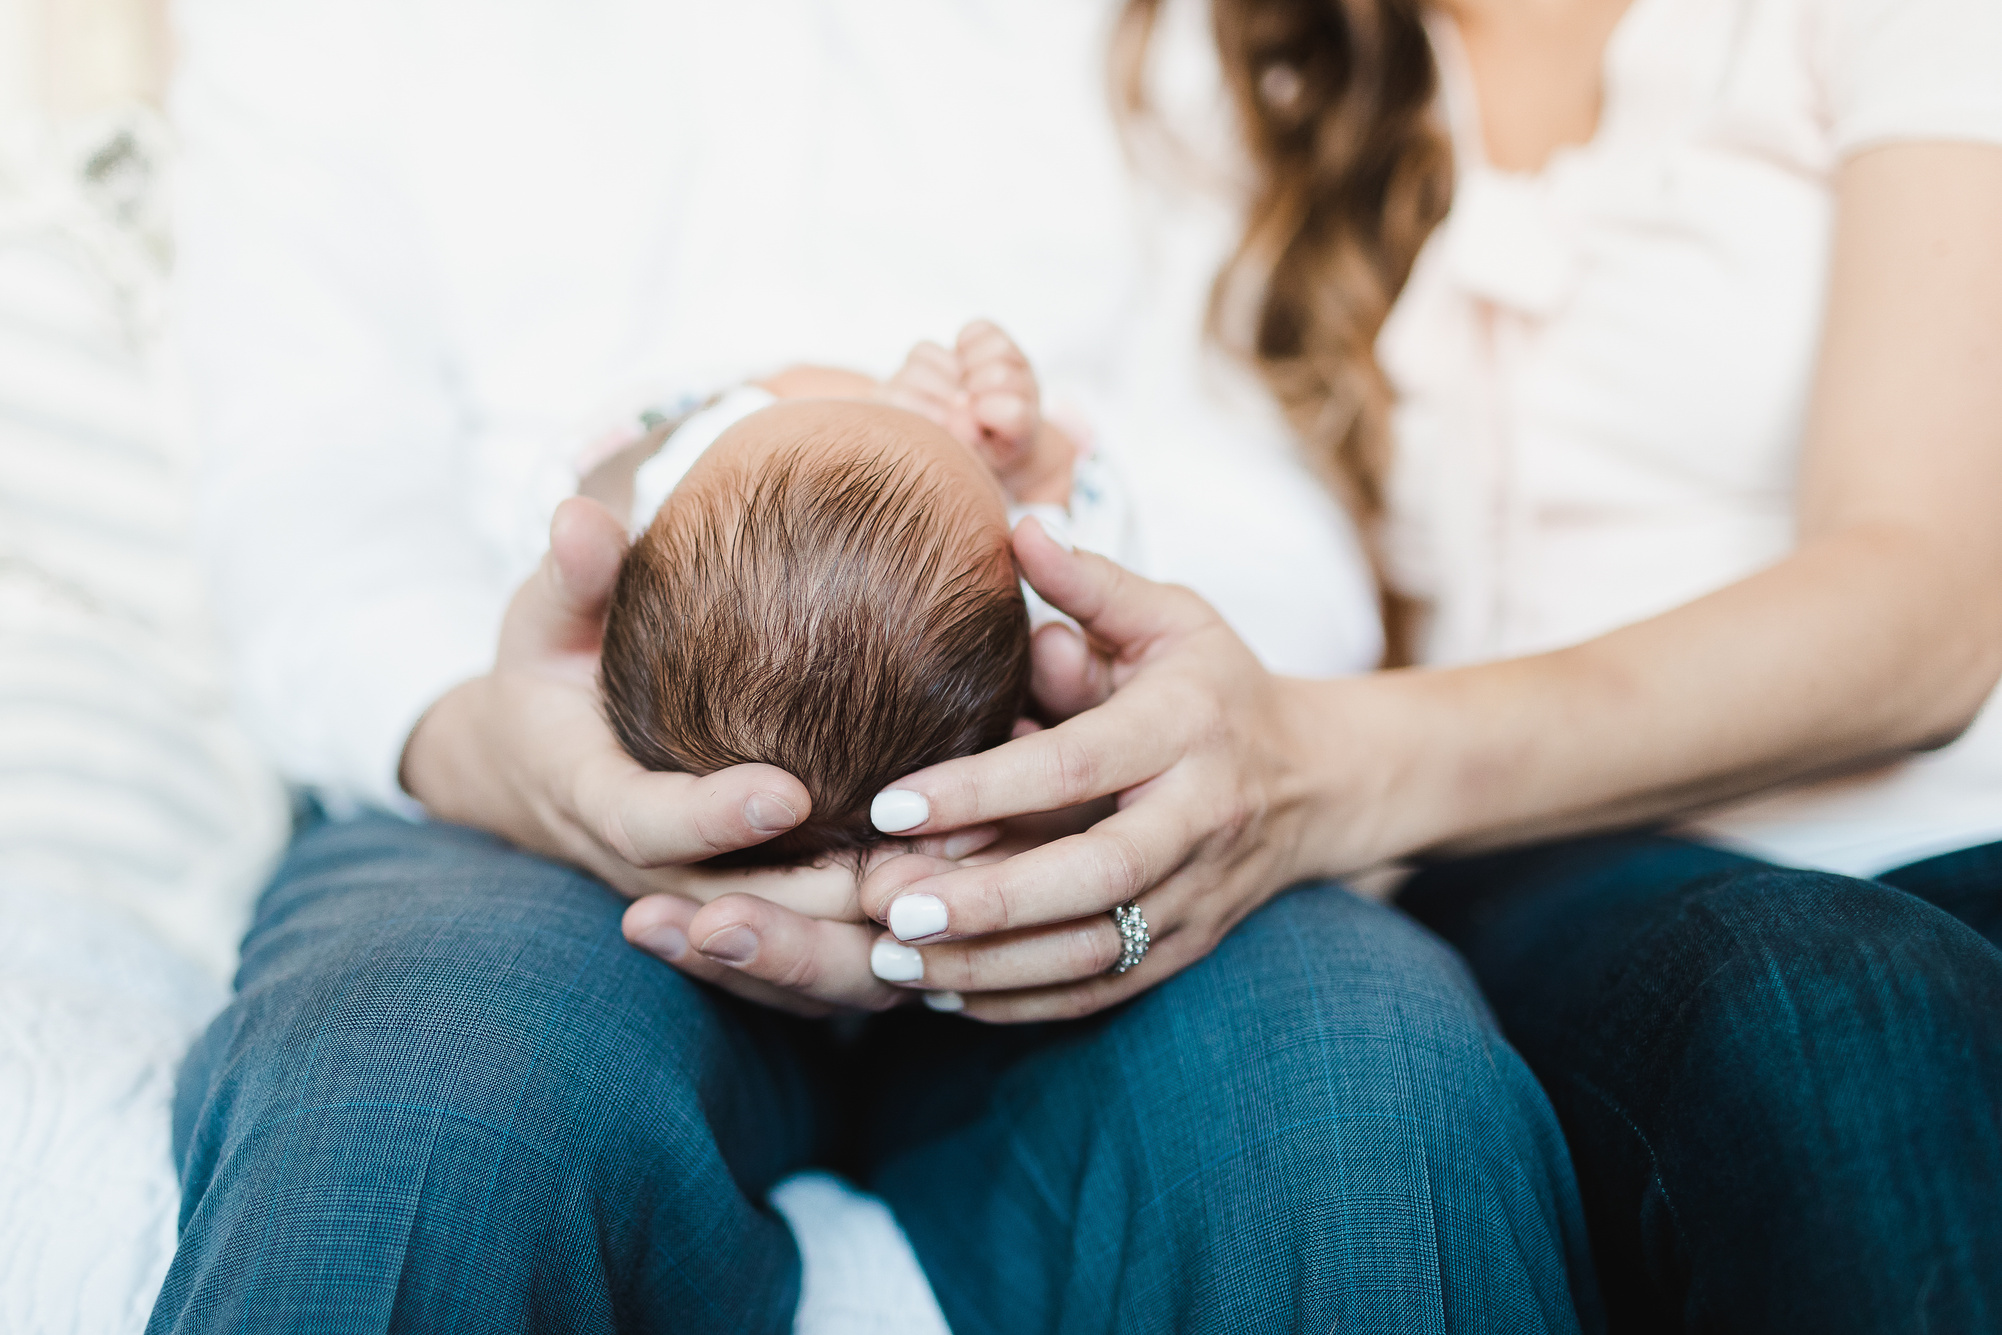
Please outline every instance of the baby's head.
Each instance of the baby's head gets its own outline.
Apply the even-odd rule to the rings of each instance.
[[[979,459],[939,427],[911,413],[861,401],[803,400],[777,403],[730,428],[695,463],[625,559],[611,605],[602,654],[602,691],[610,724],[627,751],[648,768],[702,774],[749,761],[773,764],[800,778],[813,798],[810,819],[775,840],[713,861],[729,865],[783,864],[866,848],[880,840],[867,815],[874,793],[906,773],[1006,741],[1024,703],[1029,671],[1029,624],[1012,561],[1003,495]]]

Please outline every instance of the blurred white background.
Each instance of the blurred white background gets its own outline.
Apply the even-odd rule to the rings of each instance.
[[[11,1333],[139,1331],[172,1251],[177,1195],[167,1144],[172,1075],[186,1044],[221,1004],[248,905],[289,827],[284,795],[231,720],[189,541],[189,461],[165,338],[173,145],[157,110],[170,60],[163,6],[150,0],[0,0],[0,924],[0,1329]]]

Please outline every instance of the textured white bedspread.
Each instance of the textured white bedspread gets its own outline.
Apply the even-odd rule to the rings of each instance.
[[[17,883],[0,891],[0,1078],[0,1331],[45,1333],[141,1331],[173,1250],[178,1193],[167,1151],[173,1072],[188,1041],[224,1001],[222,986],[164,946],[147,926],[102,901]]]

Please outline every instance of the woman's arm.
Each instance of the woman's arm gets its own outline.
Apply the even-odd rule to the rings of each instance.
[[[957,868],[917,856],[884,864],[863,887],[863,908],[881,922],[924,916],[892,908],[911,894],[934,899],[948,926],[922,938],[923,987],[972,991],[970,1015],[1016,1021],[1085,1013],[1133,994],[1206,953],[1229,927],[1285,885],[1427,851],[1484,847],[1632,824],[1947,741],[1970,722],[2002,672],[2002,234],[2002,149],[1912,144],[1866,152],[1842,169],[1831,301],[1803,457],[1799,548],[1772,568],[1677,610],[1567,650],[1497,664],[1319,682],[1271,679],[1199,601],[1022,533],[1016,549],[1033,583],[1113,652],[1108,668],[1046,646],[1043,686],[1101,706],[988,754],[932,767],[898,785],[925,798],[930,814],[908,832],[928,835],[1118,793],[1121,810],[1089,831],[994,865]],[[1156,933],[1147,963],[1122,976],[1102,973],[1120,945],[1105,910],[1137,897]]]
[[[2002,148],[1908,144],[1861,154],[1841,171],[1830,300],[1803,446],[1797,551],[1768,570],[1667,614],[1557,653],[1463,671],[1385,679],[1411,771],[1400,783],[1412,824],[1398,839],[1414,848],[1467,848],[1573,833],[1671,815],[1833,769],[1855,766],[1948,742],[1970,723],[2002,672]]]

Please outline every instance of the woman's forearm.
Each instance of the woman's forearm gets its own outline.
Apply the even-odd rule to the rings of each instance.
[[[1681,608],[1565,650],[1463,669],[1390,671],[1368,679],[1297,684],[1293,691],[1322,799],[1335,812],[1362,804],[1382,815],[1359,831],[1349,819],[1325,820],[1326,841],[1310,851],[1312,871],[1330,874],[1421,851],[1463,851],[1628,825],[1682,814],[1797,779],[1857,767],[1949,741],[1971,722],[2002,670],[2002,581],[1974,579],[1965,557],[1930,535],[1879,525],[1813,540],[1780,564]],[[1358,755],[1384,757],[1370,794],[1356,795]]]

